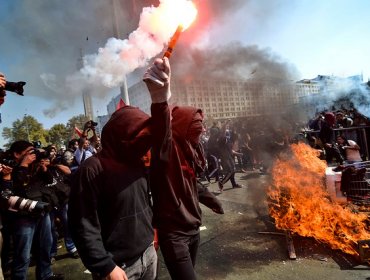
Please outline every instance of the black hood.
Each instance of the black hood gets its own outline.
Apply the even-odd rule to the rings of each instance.
[[[151,143],[151,136],[148,129],[148,133],[138,136],[138,132],[149,126],[151,117],[136,107],[128,106],[124,106],[115,112],[105,126],[103,127],[101,139],[102,149],[102,155],[106,157],[115,158],[116,160],[125,162],[138,159],[142,156],[149,150]]]

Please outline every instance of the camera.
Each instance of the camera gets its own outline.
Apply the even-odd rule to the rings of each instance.
[[[30,212],[43,213],[48,211],[49,207],[49,203],[44,202],[40,201],[36,201],[16,196],[14,196],[11,190],[7,189],[2,191],[1,192],[0,197],[3,202],[4,200],[7,204],[8,210],[11,211],[16,212],[21,211]]]
[[[17,94],[22,96],[24,95],[23,93],[24,91],[23,86],[27,83],[23,81],[15,82],[13,82],[7,81],[5,85],[5,86],[4,90],[13,92],[17,93]]]
[[[50,155],[48,151],[42,150],[43,149],[34,148],[32,152],[30,152],[36,155],[36,161],[40,161],[40,160],[49,158]]]
[[[2,164],[13,168],[14,167],[18,164],[16,162],[9,151],[0,151],[0,164]]]
[[[85,128],[93,128],[97,126],[98,124],[99,123],[92,121],[94,120],[91,120],[87,122],[86,121]]]

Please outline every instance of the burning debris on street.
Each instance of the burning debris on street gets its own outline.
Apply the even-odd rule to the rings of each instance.
[[[270,214],[274,219],[277,228],[290,231],[304,237],[312,237],[318,241],[327,244],[333,249],[338,249],[348,254],[359,256],[357,249],[359,240],[370,239],[370,229],[367,216],[360,213],[354,213],[349,209],[331,200],[325,189],[325,170],[327,166],[325,161],[319,159],[317,150],[313,149],[304,143],[292,144],[289,152],[281,154],[274,164],[272,172],[272,184],[268,192],[269,202],[269,210]]]

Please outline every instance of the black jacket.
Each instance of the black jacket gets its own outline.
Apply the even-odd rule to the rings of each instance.
[[[46,184],[51,184],[53,181],[53,177],[52,173],[48,170],[45,172],[41,171],[33,172],[30,169],[34,166],[28,167],[17,166],[13,168],[12,174],[13,186],[12,190],[15,195],[20,197],[25,198],[31,199],[37,201],[42,201],[49,202],[44,199],[42,191]]]
[[[152,224],[152,212],[149,201],[149,192],[145,174],[145,168],[138,155],[137,143],[145,153],[149,146],[143,145],[147,140],[133,141],[136,139],[135,135],[147,124],[148,116],[132,107],[125,107],[115,113],[103,129],[102,136],[103,150],[96,155],[87,159],[80,167],[73,178],[69,206],[68,218],[73,239],[84,265],[92,272],[104,277],[110,273],[116,265],[121,266],[125,263],[127,265],[138,259],[154,239]]]

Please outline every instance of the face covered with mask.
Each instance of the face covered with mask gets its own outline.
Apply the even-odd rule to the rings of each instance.
[[[193,119],[190,124],[187,135],[187,138],[193,147],[196,147],[200,142],[200,137],[203,131],[203,116],[198,112],[194,115]]]
[[[174,107],[172,111],[172,127],[173,133],[176,138],[180,140],[185,140],[191,143],[192,146],[195,147],[199,144],[200,140],[200,136],[203,131],[203,115],[201,110],[193,107],[187,106],[182,106],[180,107]]]
[[[197,167],[198,171],[202,170],[205,164],[203,150],[200,144],[200,137],[203,130],[203,115],[201,110],[193,107],[187,106],[182,106],[180,107],[174,107],[172,111],[172,127],[173,135],[177,143],[179,144],[187,159],[195,163]]]
[[[150,148],[151,144],[150,117],[145,113],[135,107],[129,106],[124,106],[113,114],[111,118],[103,128],[101,140],[102,148],[102,155],[106,157],[111,157],[122,162],[133,163],[139,161],[147,152]]]

